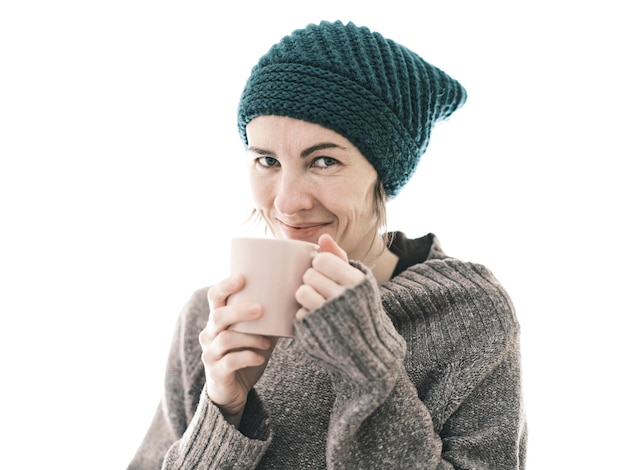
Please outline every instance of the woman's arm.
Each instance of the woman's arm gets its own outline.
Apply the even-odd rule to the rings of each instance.
[[[456,363],[434,364],[427,374],[420,353],[428,348],[427,344],[409,344],[409,357],[405,342],[383,310],[375,281],[369,273],[364,281],[296,322],[296,334],[308,353],[320,361],[331,373],[337,397],[330,423],[327,447],[327,461],[329,468],[480,468],[516,469],[524,466],[518,462],[523,417],[520,411],[519,383],[516,344],[505,342],[480,351],[460,355]],[[411,379],[407,367],[412,363],[417,366]],[[444,337],[430,341],[445,341]]]
[[[271,437],[266,414],[254,391],[250,392],[239,430],[226,420],[218,408],[209,399],[206,391],[203,365],[201,359],[202,352],[198,338],[207,322],[209,308],[206,288],[194,294],[179,317],[167,362],[164,395],[143,441],[128,468],[134,470],[210,468],[255,468],[270,442]]]

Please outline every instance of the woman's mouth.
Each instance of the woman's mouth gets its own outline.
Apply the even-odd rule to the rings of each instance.
[[[279,219],[278,222],[282,232],[287,238],[305,240],[316,242],[322,228],[326,227],[328,223],[287,223]]]

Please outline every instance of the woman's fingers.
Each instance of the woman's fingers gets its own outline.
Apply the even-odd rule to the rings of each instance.
[[[319,293],[316,289],[309,285],[303,283],[297,290],[295,296],[296,300],[307,312],[315,309],[321,306],[325,303],[328,298]],[[295,316],[300,319],[303,314],[302,312],[298,312]],[[300,317],[298,317],[298,313],[300,313]]]
[[[238,425],[249,391],[261,376],[275,344],[275,340],[259,335],[252,335],[224,329],[214,340],[201,336],[200,340],[203,348],[202,361],[204,365],[206,381],[206,390],[209,397],[220,409],[227,420],[233,424]]]
[[[253,320],[263,315],[262,305],[244,302],[227,305],[228,297],[243,288],[244,280],[242,276],[232,276],[214,285],[207,294],[210,307],[208,323],[199,336],[202,352],[202,361],[205,369],[206,383],[206,390],[209,397],[220,409],[228,421],[237,426],[249,391],[259,379],[263,372],[275,344],[272,339],[264,336],[242,333],[229,329],[233,324]]]
[[[264,336],[242,333],[231,330],[224,330],[217,337],[213,338],[203,337],[204,331],[200,336],[200,342],[203,348],[203,359],[206,362],[214,362],[219,360],[231,352],[246,349],[261,350],[259,351],[267,350],[271,345],[271,341]]]
[[[363,279],[364,275],[363,273],[349,264],[349,258],[347,254],[335,241],[329,234],[322,234],[318,240],[318,244],[320,248],[319,252],[315,257],[313,261],[313,268],[317,270],[341,286],[346,287],[351,287],[355,285]]]
[[[331,235],[327,234],[322,234],[318,240],[318,244],[320,248],[320,252],[325,252],[333,254],[347,263],[349,258],[348,258],[347,254],[334,240]]]
[[[328,299],[339,295],[343,292],[344,288],[327,275],[316,268],[312,267],[306,271],[303,277],[303,285],[309,286],[325,299]],[[305,304],[300,303],[308,308],[310,308]]]
[[[322,306],[327,301],[342,294],[345,290],[358,284],[364,277],[363,273],[349,264],[348,257],[346,253],[333,239],[330,235],[324,234],[317,240],[321,251],[314,257],[311,268],[306,271],[303,277],[303,283],[296,292],[296,299],[302,307],[296,314],[296,318],[301,319],[311,311]]]
[[[231,325],[242,322],[253,320],[261,317],[263,313],[261,304],[243,302],[232,305],[220,307],[210,312],[209,319],[205,330],[207,335],[212,339],[216,337],[223,331],[228,329]]]
[[[301,319],[305,317],[309,312],[309,310],[303,307],[301,307],[296,313],[295,317],[300,320]]]
[[[259,335],[252,335],[228,330],[223,332],[209,344],[203,346],[202,360],[207,370],[207,374],[216,383],[220,383],[230,377],[233,377],[235,373],[243,369],[262,365],[267,360],[267,352],[272,346],[271,341],[266,337]]]
[[[355,285],[363,279],[364,275],[363,273],[346,262],[334,255],[329,253],[319,253],[313,262],[313,267],[308,269],[303,276],[303,283],[298,289],[295,296],[298,303],[307,311],[311,311],[322,306],[325,302],[342,294],[346,289]],[[303,316],[308,312],[299,312],[298,319]]]
[[[226,305],[227,297],[242,289],[244,285],[244,278],[240,275],[234,275],[223,280],[212,286],[209,290],[207,295],[211,310],[213,310],[219,307]]]
[[[313,261],[313,268],[335,283],[344,288],[352,287],[360,282],[364,278],[364,274],[359,270],[350,265],[348,262],[329,252],[321,252],[316,255]]]

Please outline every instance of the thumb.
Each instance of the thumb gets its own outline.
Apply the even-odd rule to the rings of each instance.
[[[327,252],[333,254],[338,257],[347,262],[349,261],[347,254],[334,240],[330,234],[324,234],[319,237],[318,244],[320,248],[320,252]]]

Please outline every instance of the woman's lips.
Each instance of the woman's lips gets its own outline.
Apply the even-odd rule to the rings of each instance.
[[[289,238],[305,239],[310,238],[316,235],[320,230],[322,228],[328,225],[328,223],[288,223],[278,220],[280,226],[284,234]]]

